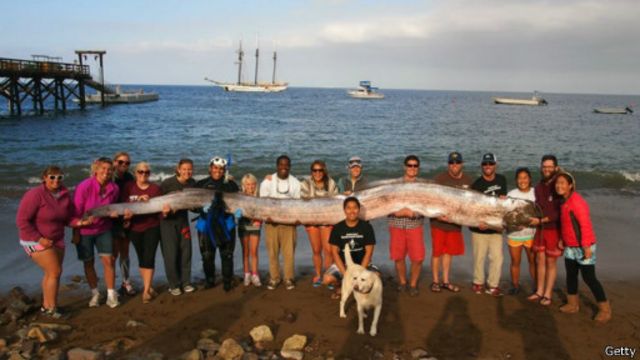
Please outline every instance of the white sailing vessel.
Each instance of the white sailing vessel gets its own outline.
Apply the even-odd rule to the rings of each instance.
[[[535,92],[531,99],[512,98],[500,97],[493,97],[494,104],[509,105],[520,105],[537,106],[548,105],[547,101],[543,98],[536,92]]]
[[[350,90],[346,93],[353,98],[360,99],[384,99],[384,94],[377,92],[378,88],[371,86],[371,81],[360,81],[358,89]]]
[[[236,63],[238,66],[238,78],[236,83],[222,82],[206,78],[204,79],[222,88],[226,91],[235,92],[282,92],[288,88],[288,83],[284,82],[276,82],[276,73],[277,53],[275,50],[272,57],[273,63],[272,81],[269,83],[258,83],[259,55],[259,48],[256,48],[255,55],[256,60],[255,67],[255,75],[253,83],[245,82],[242,81],[242,76],[244,53],[242,47],[242,43],[241,41],[237,52],[238,54],[238,59]]]

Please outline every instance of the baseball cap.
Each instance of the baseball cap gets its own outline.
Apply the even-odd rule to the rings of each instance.
[[[497,157],[492,153],[485,153],[482,158],[482,159],[481,163],[485,163],[496,164],[497,162]]]
[[[349,160],[348,163],[348,167],[351,168],[352,168],[356,166],[362,167],[362,160],[360,157],[356,156],[352,156]]]
[[[462,156],[459,152],[455,151],[453,152],[451,152],[448,156],[448,163],[450,164],[456,162],[463,162],[463,158]]]

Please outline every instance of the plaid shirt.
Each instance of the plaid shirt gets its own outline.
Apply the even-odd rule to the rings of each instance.
[[[416,217],[397,217],[389,214],[388,219],[388,223],[390,227],[402,229],[412,229],[420,227],[424,225],[424,217],[420,215]]]

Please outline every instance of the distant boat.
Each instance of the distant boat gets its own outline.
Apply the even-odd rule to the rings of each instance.
[[[493,97],[494,104],[511,105],[520,105],[535,106],[548,105],[547,101],[536,93],[535,92],[531,99],[510,98],[500,97]]]
[[[353,98],[360,99],[384,99],[384,94],[377,92],[378,88],[371,86],[371,81],[360,81],[358,89],[349,90],[347,94]]]
[[[241,41],[237,52],[238,54],[238,59],[236,63],[238,66],[238,78],[236,83],[229,83],[221,82],[205,78],[205,81],[208,81],[222,88],[226,91],[233,92],[282,92],[288,88],[288,83],[282,82],[276,82],[276,70],[277,54],[274,50],[273,57],[273,64],[272,83],[259,83],[258,80],[259,48],[256,48],[255,55],[256,61],[254,83],[242,82],[242,73],[244,53],[242,47],[242,43]]]
[[[633,114],[633,110],[629,107],[626,107],[622,108],[596,108],[592,111],[595,113],[604,114]]]
[[[154,92],[145,92],[142,89],[134,91],[121,91],[120,85],[116,85],[114,91],[104,93],[104,99],[106,104],[122,104],[139,103],[155,101],[159,100],[159,95]],[[85,96],[85,102],[88,104],[98,104],[102,103],[101,93],[99,91],[98,93]],[[77,103],[77,98],[73,100]]]

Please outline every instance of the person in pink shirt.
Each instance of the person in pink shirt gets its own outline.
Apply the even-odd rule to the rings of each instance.
[[[115,279],[114,259],[113,255],[112,222],[111,218],[96,218],[90,217],[85,220],[82,220],[86,211],[102,206],[117,202],[119,195],[118,186],[112,181],[113,173],[112,159],[105,157],[101,157],[92,164],[92,175],[77,186],[73,197],[74,211],[74,222],[80,222],[80,238],[76,244],[78,259],[84,263],[84,269],[87,280],[92,292],[92,296],[89,303],[89,307],[97,307],[100,303],[100,294],[97,288],[98,280],[94,265],[94,248],[96,249],[104,268],[104,277],[107,288],[107,306],[114,308],[119,305],[118,294],[114,289]],[[116,213],[111,217],[117,217]]]
[[[57,310],[57,297],[65,249],[64,238],[64,228],[71,221],[73,206],[68,190],[63,184],[64,175],[58,166],[49,166],[42,173],[42,184],[35,187],[26,192],[21,201],[17,212],[16,223],[19,231],[20,243],[31,258],[44,272],[42,283],[43,300],[41,311],[44,315],[56,319],[61,318],[62,314]]]

